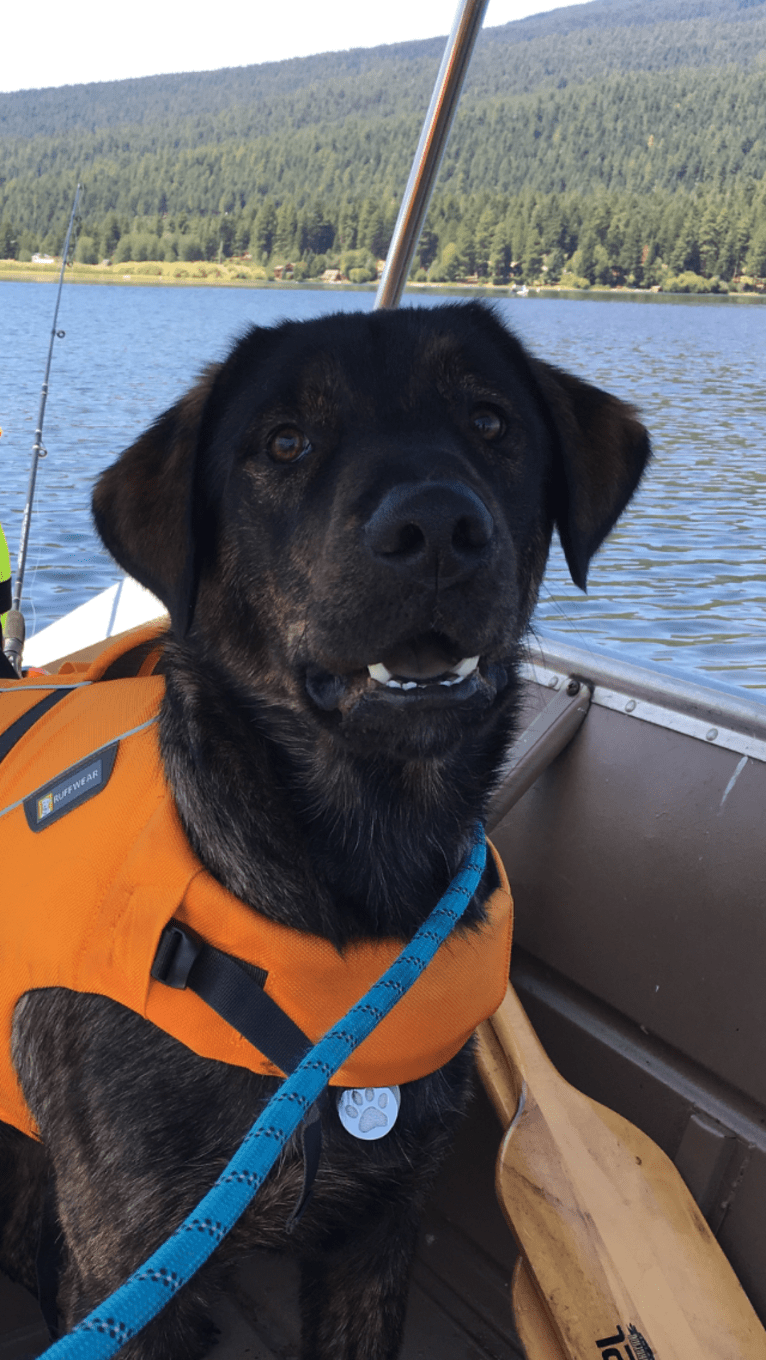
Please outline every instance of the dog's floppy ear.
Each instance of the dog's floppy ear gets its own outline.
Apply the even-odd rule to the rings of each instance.
[[[108,551],[129,574],[160,598],[169,610],[175,631],[182,636],[190,626],[200,566],[194,546],[200,535],[194,532],[200,513],[196,486],[199,436],[203,412],[220,365],[209,367],[195,387],[162,416],[97,479],[92,502],[95,525]]]
[[[576,585],[585,590],[589,562],[626,506],[637,487],[651,454],[648,435],[632,407],[594,386],[536,359],[531,363],[556,433],[562,467],[554,485],[554,516],[570,573]]]

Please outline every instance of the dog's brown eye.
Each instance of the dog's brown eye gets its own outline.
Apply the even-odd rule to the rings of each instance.
[[[500,437],[505,431],[505,423],[499,413],[490,407],[478,407],[472,412],[471,422],[475,430],[487,441],[491,441]]]
[[[311,450],[311,443],[303,433],[295,427],[286,426],[276,431],[270,438],[268,444],[268,454],[276,462],[295,462]]]

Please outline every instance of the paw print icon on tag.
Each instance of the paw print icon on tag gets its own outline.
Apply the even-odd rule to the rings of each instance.
[[[386,1135],[393,1127],[397,1118],[401,1099],[399,1086],[395,1085],[381,1088],[361,1088],[345,1089],[338,1093],[337,1107],[340,1120],[344,1128],[356,1138],[367,1141],[378,1139]]]

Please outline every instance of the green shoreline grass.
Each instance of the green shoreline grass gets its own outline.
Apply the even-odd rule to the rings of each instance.
[[[109,265],[88,265],[76,263],[66,268],[66,281],[85,283],[185,285],[244,286],[257,286],[276,281],[269,278],[265,269],[239,262],[219,264],[204,262],[179,263],[144,261]],[[61,271],[61,258],[51,263],[34,263],[0,259],[0,280],[15,279],[21,281],[57,281]]]
[[[221,264],[206,262],[147,262],[116,263],[110,266],[75,264],[67,268],[65,281],[73,283],[125,286],[195,286],[266,288],[286,290],[305,289],[352,291],[374,291],[377,285],[373,283],[329,282],[318,279],[288,280],[275,279],[265,268],[238,261],[227,261]],[[677,291],[596,285],[576,287],[559,285],[528,285],[528,293],[537,295],[586,296],[616,296],[644,298],[711,298],[766,302],[766,293],[747,290],[697,294]],[[0,281],[58,282],[62,265],[59,258],[50,264],[0,260]],[[408,283],[407,289],[471,295],[479,293],[498,297],[518,295],[518,286],[463,282],[449,283]]]

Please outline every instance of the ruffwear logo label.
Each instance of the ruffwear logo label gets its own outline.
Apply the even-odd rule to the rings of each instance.
[[[28,827],[35,832],[40,832],[103,790],[108,782],[115,763],[119,742],[114,742],[61,773],[23,800]]]
[[[71,776],[37,799],[37,818],[38,824],[57,811],[62,811],[81,797],[84,792],[95,792],[95,786],[103,783],[103,762],[99,758],[75,777]]]

